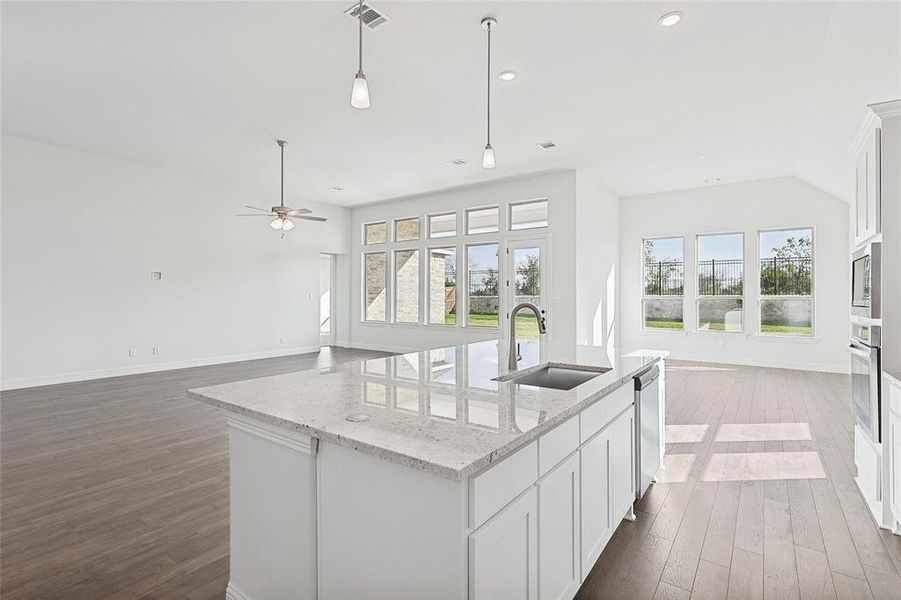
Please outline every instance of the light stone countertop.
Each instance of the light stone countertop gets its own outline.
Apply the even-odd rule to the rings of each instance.
[[[570,391],[563,391],[492,380],[507,373],[506,343],[490,341],[351,362],[329,368],[315,369],[189,390],[188,397],[244,415],[452,480],[463,480],[517,450],[550,429],[599,400],[669,354],[657,351],[642,351],[608,356],[607,348],[580,346],[557,348],[535,342],[522,342],[520,371],[548,362],[613,368]],[[350,422],[345,418],[359,412],[373,416],[368,422]]]

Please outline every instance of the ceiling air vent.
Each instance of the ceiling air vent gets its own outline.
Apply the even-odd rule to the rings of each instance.
[[[552,150],[556,148],[556,144],[552,141],[546,141],[537,144],[539,148],[543,149],[544,150]]]
[[[362,21],[369,29],[373,30],[389,22],[390,18],[367,2],[362,2]],[[356,21],[360,10],[359,2],[348,9],[344,13]]]
[[[461,159],[457,158],[449,160],[445,163],[450,166],[461,166],[465,164],[465,161]]]

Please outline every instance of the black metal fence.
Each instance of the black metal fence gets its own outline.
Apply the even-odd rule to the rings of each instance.
[[[812,294],[812,272],[813,262],[811,257],[796,257],[782,258],[774,257],[760,260],[760,272],[761,296],[807,296]],[[743,294],[743,261],[739,259],[719,259],[698,262],[698,296],[738,296]],[[684,292],[684,265],[682,261],[661,261],[645,264],[644,271],[645,296],[681,296]]]
[[[489,270],[470,270],[468,273],[468,284],[470,296],[498,296],[498,270],[487,269]]]

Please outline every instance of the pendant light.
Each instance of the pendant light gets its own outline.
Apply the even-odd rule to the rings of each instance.
[[[493,29],[497,24],[497,20],[492,17],[484,17],[481,22],[481,27],[488,31],[487,56],[487,139],[487,143],[484,150],[482,162],[482,167],[486,169],[491,169],[496,167],[494,150],[490,143],[491,88],[491,33]]]
[[[351,106],[358,109],[366,109],[370,108],[370,97],[368,83],[362,68],[362,30],[363,24],[362,20],[363,8],[363,2],[360,0],[358,10],[359,44],[359,59],[358,70],[353,83],[351,99]]]

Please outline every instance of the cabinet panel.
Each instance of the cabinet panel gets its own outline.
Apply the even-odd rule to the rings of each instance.
[[[516,598],[530,600],[537,598],[538,567],[537,544],[537,490],[534,486],[480,528],[469,536],[469,559],[470,597],[476,600]]]
[[[881,232],[881,183],[880,178],[881,158],[880,154],[881,144],[880,140],[881,132],[880,128],[875,128],[869,135],[856,158],[855,173],[855,242],[860,243]]]
[[[609,440],[607,432],[602,432],[587,442],[580,450],[581,516],[581,547],[582,579],[586,576],[596,561],[612,533],[610,522],[609,489]]]
[[[634,412],[630,410],[621,415],[611,426],[609,435],[610,439],[609,447],[611,515],[612,521],[611,525],[613,529],[617,527],[623,515],[635,499],[635,491],[634,476],[635,472],[634,457]]]
[[[901,520],[901,418],[895,412],[889,412],[889,442],[891,466],[890,471],[891,479],[889,492],[892,512],[894,516],[894,522]],[[898,390],[892,388],[892,394],[897,394]]]
[[[538,483],[539,507],[539,536],[540,542],[539,555],[540,591],[539,596],[541,600],[552,600],[571,599],[578,590],[580,584],[579,533],[579,455],[574,453]]]

